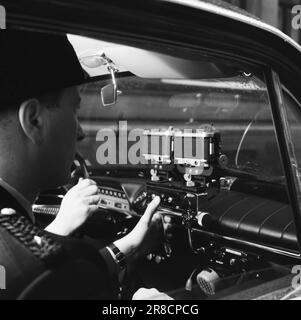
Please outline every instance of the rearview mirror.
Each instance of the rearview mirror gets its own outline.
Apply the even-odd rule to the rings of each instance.
[[[110,71],[112,79],[112,83],[107,85],[101,89],[101,97],[103,106],[108,107],[106,106],[111,106],[116,104],[117,96],[117,86],[115,76],[115,71],[113,67],[109,65],[108,70]]]
[[[117,94],[117,85],[112,83],[107,85],[101,89],[101,97],[103,106],[108,107],[106,106],[111,106],[116,104]]]

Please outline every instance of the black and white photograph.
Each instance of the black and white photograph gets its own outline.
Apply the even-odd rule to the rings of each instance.
[[[149,315],[162,316],[201,316],[201,300],[301,300],[301,0],[7,0],[0,3],[0,304],[4,306],[4,300],[97,301],[97,318],[119,316],[130,318]]]

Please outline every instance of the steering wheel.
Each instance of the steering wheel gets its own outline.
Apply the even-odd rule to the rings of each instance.
[[[75,156],[75,158],[71,168],[71,177],[72,181],[73,179],[82,177],[85,179],[91,178],[90,177],[90,176],[88,168],[86,163],[83,157],[80,152],[77,152]],[[75,163],[78,162],[78,165]]]

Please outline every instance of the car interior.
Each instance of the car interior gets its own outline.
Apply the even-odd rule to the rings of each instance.
[[[53,190],[44,190],[37,198],[33,206],[37,221],[43,227],[57,215],[63,195],[77,182],[79,177],[89,177],[98,183],[101,195],[99,209],[75,235],[99,248],[126,234],[133,228],[151,200],[160,195],[161,201],[158,211],[162,214],[162,240],[154,250],[128,270],[124,293],[125,300],[139,287],[154,287],[177,299],[213,299],[235,297],[265,297],[272,287],[275,291],[291,286],[290,266],[298,260],[299,250],[292,210],[273,120],[269,94],[264,73],[260,66],[232,57],[225,57],[219,53],[165,46],[146,45],[142,48],[69,34],[69,38],[84,69],[92,80],[80,87],[81,103],[79,118],[86,137],[79,142],[77,155],[71,171],[70,183]],[[288,90],[283,87],[282,91],[292,132],[296,157],[300,151],[298,147],[300,122],[300,106]],[[167,234],[167,225],[171,234]]]

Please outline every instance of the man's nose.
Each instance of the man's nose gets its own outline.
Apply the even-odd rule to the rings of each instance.
[[[80,124],[78,125],[77,134],[77,141],[80,141],[84,139],[86,135],[85,134]]]

